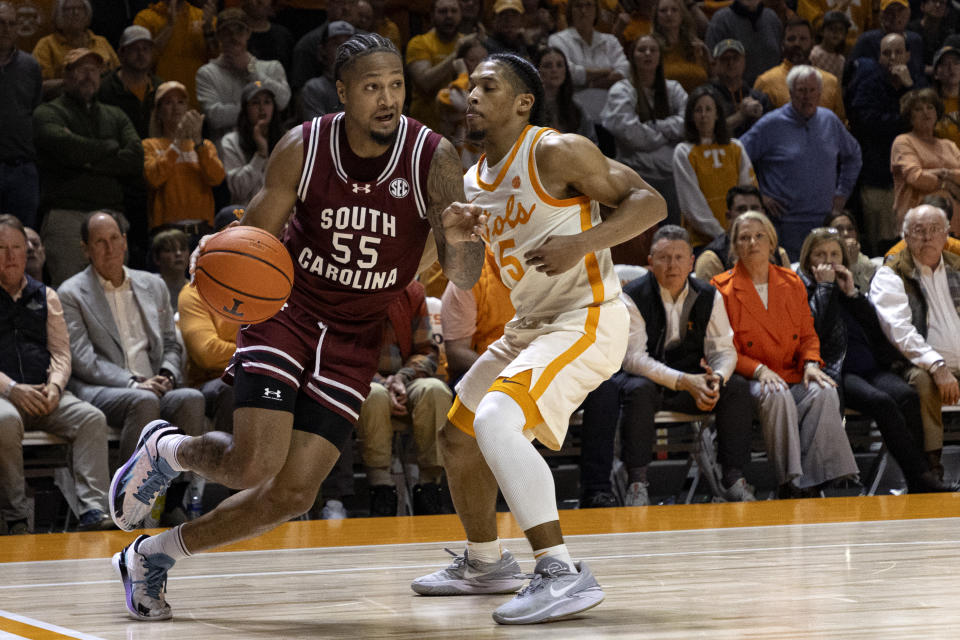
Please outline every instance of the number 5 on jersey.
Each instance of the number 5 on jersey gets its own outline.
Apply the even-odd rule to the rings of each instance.
[[[378,260],[378,253],[375,247],[380,244],[382,238],[370,236],[361,235],[359,243],[359,252],[365,257],[357,261],[356,266],[363,269],[369,269],[374,267]],[[350,262],[352,252],[347,242],[353,239],[354,235],[350,233],[334,232],[332,241],[335,251],[332,257],[342,264],[346,264]]]
[[[514,256],[510,255],[506,255],[505,251],[515,247],[515,239],[506,239],[498,243],[498,261],[501,267],[501,279],[506,275],[515,283],[519,281],[524,275],[524,270],[521,262]]]

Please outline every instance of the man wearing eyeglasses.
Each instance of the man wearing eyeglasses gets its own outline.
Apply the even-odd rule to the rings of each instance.
[[[960,306],[960,256],[944,251],[948,235],[948,220],[943,210],[930,205],[921,205],[907,211],[901,229],[907,247],[891,258],[876,273],[870,287],[870,295],[885,335],[912,365],[904,371],[904,378],[916,388],[920,397],[923,426],[923,443],[931,468],[943,479],[941,459],[943,440],[942,406],[957,404],[960,399],[960,388],[957,378],[960,373],[960,316],[957,311]]]

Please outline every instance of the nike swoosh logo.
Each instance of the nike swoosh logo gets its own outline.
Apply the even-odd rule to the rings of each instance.
[[[558,598],[566,595],[569,590],[576,586],[576,581],[569,584],[565,587],[561,589],[555,589],[553,585],[550,586],[549,591],[552,597]]]

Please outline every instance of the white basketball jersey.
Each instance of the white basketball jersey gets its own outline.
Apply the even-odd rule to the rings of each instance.
[[[542,245],[548,237],[576,235],[601,222],[598,204],[585,196],[557,199],[548,194],[540,183],[535,157],[536,146],[544,136],[555,134],[556,130],[529,125],[525,128],[509,154],[495,166],[488,167],[484,155],[464,176],[466,201],[479,205],[487,215],[486,236],[500,270],[500,278],[511,291],[510,297],[518,317],[549,317],[566,311],[598,305],[618,297],[620,293],[619,281],[615,274],[609,249],[587,254],[574,268],[555,276],[549,276],[527,265],[523,257],[526,252]]]

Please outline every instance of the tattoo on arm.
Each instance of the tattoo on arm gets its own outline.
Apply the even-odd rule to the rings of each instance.
[[[460,243],[456,245],[447,244],[443,230],[442,212],[453,202],[464,202],[463,173],[459,157],[451,143],[443,139],[432,159],[428,180],[428,192],[429,202],[427,216],[434,231],[439,261],[447,278],[462,289],[470,289],[478,278],[483,265],[484,253],[482,242]]]

